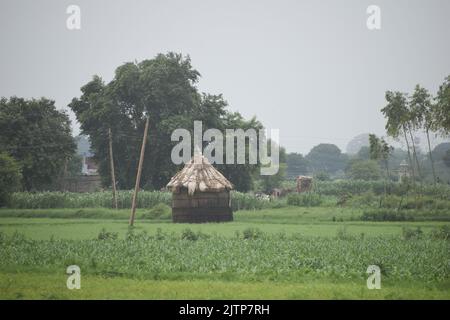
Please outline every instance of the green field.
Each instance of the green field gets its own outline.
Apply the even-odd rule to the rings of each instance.
[[[128,298],[171,299],[195,298],[200,299],[395,299],[450,299],[450,244],[448,239],[440,239],[438,230],[450,226],[449,222],[434,221],[370,222],[360,220],[362,210],[349,208],[317,207],[286,207],[253,211],[239,211],[234,214],[235,221],[227,223],[191,224],[174,224],[168,219],[143,219],[147,209],[138,209],[136,227],[130,232],[127,222],[129,211],[99,208],[69,209],[0,209],[0,216],[0,288],[0,298],[15,299],[22,298],[41,299]],[[65,268],[72,264],[80,265],[82,278],[80,290],[67,290]],[[366,268],[372,264],[380,266],[382,273],[382,289],[368,290]]]

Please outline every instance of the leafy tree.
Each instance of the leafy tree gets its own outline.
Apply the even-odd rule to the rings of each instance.
[[[20,185],[21,177],[20,167],[16,161],[10,156],[4,152],[0,152],[0,208],[8,203],[10,194],[20,189]]]
[[[376,180],[380,178],[380,171],[378,163],[374,160],[354,160],[351,161],[346,173],[349,178],[355,180]]]
[[[323,171],[332,174],[344,169],[347,161],[346,155],[341,153],[341,151],[336,145],[332,144],[319,144],[311,149],[311,150],[306,157],[310,167],[314,173],[316,172]]]
[[[134,186],[143,132],[146,118],[150,118],[150,123],[141,181],[141,187],[152,189],[164,187],[177,168],[171,161],[171,151],[176,142],[171,142],[171,133],[178,128],[183,128],[193,132],[194,119],[203,121],[203,129],[216,128],[220,130],[226,128],[263,128],[255,118],[247,121],[238,113],[231,113],[226,110],[227,104],[221,95],[200,94],[196,87],[200,74],[193,68],[189,57],[184,57],[180,54],[169,53],[165,54],[158,54],[155,58],[134,63],[125,63],[117,68],[113,80],[106,85],[98,75],[81,88],[82,93],[81,97],[73,99],[70,105],[81,125],[82,132],[90,137],[92,150],[97,161],[104,186],[111,182],[108,156],[108,128],[112,130],[115,170],[119,188],[129,189]],[[257,165],[232,165],[219,168],[238,190],[246,190],[252,186],[252,176]]]
[[[447,151],[450,151],[450,142],[444,142],[439,144],[433,149],[432,154],[433,152],[433,157],[434,159],[435,157],[436,161],[442,160],[445,156]]]
[[[387,104],[381,111],[387,120],[385,127],[389,136],[396,138],[400,135],[403,134],[407,148],[409,164],[412,169],[413,181],[415,178],[415,171],[413,161],[411,155],[410,148],[410,144],[408,139],[407,134],[410,133],[409,129],[409,125],[410,115],[407,104],[407,99],[406,95],[400,92],[396,92],[386,91],[385,97]],[[414,144],[414,140],[410,142]]]
[[[393,147],[389,146],[386,141],[382,138],[381,139],[376,136],[377,135],[371,134],[369,136],[369,145],[370,143],[369,151],[370,159],[378,161],[380,161],[384,164],[386,172],[386,177],[389,178],[389,170],[388,161],[389,157],[393,150]]]
[[[448,151],[447,149],[445,156],[444,154],[443,160],[445,165],[450,168],[450,149]]]
[[[43,98],[27,100],[15,97],[0,99],[0,149],[5,150],[17,161],[22,173],[23,185],[26,190],[38,190],[47,189],[58,176],[67,161],[75,152],[75,144],[71,132],[69,117],[64,112],[56,110],[54,101]]]
[[[218,169],[222,172],[224,176],[232,182],[236,190],[244,192],[251,190],[253,188],[255,180],[260,178],[259,171],[260,165],[249,164],[249,142],[246,138],[246,159],[245,164],[236,164],[237,154],[237,144],[234,145],[235,164],[227,164],[217,165]],[[257,131],[263,128],[262,124],[254,117],[247,121],[237,112],[227,112],[219,123],[217,123],[217,129],[222,130],[228,128],[233,129],[240,128],[244,130],[253,129]],[[224,149],[224,157],[226,157],[226,149]],[[269,153],[270,151],[270,143],[269,145]]]
[[[327,172],[323,171],[319,171],[315,173],[313,177],[315,179],[313,180],[324,181],[329,181],[331,180],[330,176]]]
[[[450,75],[446,77],[446,78],[443,84],[440,86],[435,99],[436,103],[434,110],[435,128],[436,129],[442,132],[442,134],[446,135],[450,134]]]
[[[274,189],[275,188],[280,188],[282,184],[282,183],[285,179],[286,173],[287,164],[286,166],[286,153],[285,148],[281,147],[280,147],[279,152],[280,154],[280,158],[279,169],[277,173],[273,175],[269,175],[261,176],[261,186],[264,192],[268,193]]]
[[[414,92],[410,100],[410,107],[411,117],[416,127],[422,127],[426,134],[428,144],[429,152],[429,156],[431,164],[434,182],[436,183],[436,174],[433,160],[431,147],[429,135],[430,130],[437,126],[435,124],[434,112],[432,102],[432,97],[425,88],[416,85]]]
[[[83,157],[77,154],[74,154],[68,161],[66,169],[66,174],[73,177],[78,175],[81,174],[83,162]]]
[[[357,159],[362,160],[369,160],[370,158],[370,147],[366,146],[362,146],[358,152],[357,151],[356,157]]]
[[[306,175],[308,172],[308,163],[304,156],[302,154],[298,153],[288,153],[286,156],[286,166],[287,164],[286,173],[287,178],[294,178],[300,175]]]

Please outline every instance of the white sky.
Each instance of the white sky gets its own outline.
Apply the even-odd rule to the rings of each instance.
[[[443,0],[417,1],[344,0],[340,1],[256,1],[216,1],[208,0],[182,1],[122,1],[2,0],[0,4],[0,96],[47,97],[55,100],[58,108],[65,108],[72,98],[80,94],[79,88],[97,74],[109,82],[116,67],[125,62],[150,58],[161,52],[174,51],[191,55],[193,65],[202,75],[199,85],[199,90],[211,93],[223,93],[232,110],[239,110],[245,117],[257,116],[267,128],[279,128],[281,144],[290,152],[308,152],[311,147],[322,142],[335,143],[343,150],[350,139],[360,133],[369,132],[384,135],[384,122],[380,110],[384,104],[384,91],[389,90],[411,91],[417,82],[434,92],[450,71],[450,1]],[[81,30],[69,31],[66,27],[66,8],[70,3],[81,7]],[[371,3],[381,7],[381,30],[369,31],[366,26],[366,9]],[[74,133],[78,133],[79,129],[72,114]]]

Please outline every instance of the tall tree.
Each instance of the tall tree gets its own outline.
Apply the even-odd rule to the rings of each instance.
[[[445,79],[443,84],[440,86],[435,99],[436,101],[434,112],[435,125],[435,129],[439,130],[443,135],[450,135],[450,75]]]
[[[262,125],[256,120],[245,121],[239,113],[233,114],[226,110],[227,104],[220,95],[200,94],[195,86],[201,74],[192,67],[190,58],[174,53],[158,54],[155,58],[133,63],[125,63],[117,68],[113,80],[106,84],[97,76],[81,88],[82,96],[73,99],[70,105],[81,125],[82,132],[90,137],[92,150],[99,165],[99,171],[105,186],[111,181],[108,157],[109,146],[108,139],[108,131],[110,127],[113,134],[112,146],[114,150],[116,179],[120,188],[129,189],[134,187],[137,167],[146,118],[148,115],[150,124],[146,145],[140,187],[151,189],[158,189],[165,186],[178,167],[171,161],[171,151],[177,142],[171,142],[171,133],[178,128],[183,128],[193,132],[193,120],[203,120],[203,130],[210,128],[237,128]],[[230,178],[231,182],[240,186],[242,179],[248,184],[254,166],[238,166],[240,171],[237,175]],[[237,172],[231,169],[231,173]]]
[[[409,112],[407,106],[407,98],[405,94],[398,92],[386,91],[385,97],[387,104],[381,111],[387,120],[385,127],[388,135],[397,139],[402,133],[407,147],[409,165],[411,169],[413,180],[415,180],[415,173],[414,164],[411,156],[410,147],[409,141],[407,136],[408,130]]]
[[[332,174],[344,169],[346,165],[347,159],[346,155],[342,154],[340,149],[336,145],[332,144],[319,144],[311,149],[306,158],[312,171],[315,173],[323,171]]]
[[[20,189],[21,176],[20,167],[16,161],[10,156],[5,152],[0,152],[0,207],[8,204],[12,192],[19,191]]]
[[[305,158],[302,154],[298,153],[288,153],[286,156],[286,163],[287,167],[286,170],[286,174],[287,178],[295,178],[300,175],[306,175],[308,172],[308,166],[307,162]]]
[[[18,162],[22,173],[22,182],[25,190],[43,190],[51,188],[63,168],[74,155],[76,145],[71,133],[70,120],[66,113],[57,110],[53,101],[45,98],[27,100],[12,96],[9,100],[5,98],[0,98],[0,149],[5,150]]]
[[[433,178],[434,183],[436,183],[436,175],[431,146],[429,135],[430,130],[435,126],[434,122],[435,122],[431,95],[429,94],[427,90],[419,85],[416,86],[410,100],[410,109],[412,121],[415,126],[423,128],[426,134],[428,144],[430,163],[431,163]]]

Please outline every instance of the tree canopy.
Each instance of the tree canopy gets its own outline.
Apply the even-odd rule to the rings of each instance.
[[[16,160],[22,173],[22,185],[27,190],[38,190],[47,189],[58,177],[67,162],[74,155],[75,149],[74,139],[71,134],[70,121],[65,113],[56,109],[54,101],[43,98],[27,100],[15,97],[0,99],[0,149],[5,151]]]
[[[344,169],[346,164],[347,158],[336,145],[323,143],[312,148],[306,157],[309,164],[310,171],[314,172],[318,172],[322,171],[331,174],[333,174],[340,170]]]
[[[74,112],[81,125],[82,134],[89,135],[92,144],[91,148],[99,165],[99,172],[106,186],[111,184],[108,154],[108,128],[112,130],[115,170],[119,188],[130,189],[134,185],[139,154],[146,117],[150,118],[150,123],[141,181],[141,187],[149,189],[158,189],[164,186],[177,169],[171,160],[171,151],[176,142],[171,142],[171,133],[178,128],[183,128],[193,132],[194,119],[203,121],[203,129],[214,128],[221,130],[227,128],[262,128],[261,123],[254,118],[248,121],[238,113],[232,113],[227,110],[227,103],[221,95],[214,95],[198,92],[196,85],[201,74],[192,67],[190,58],[174,53],[167,54],[158,54],[155,58],[132,63],[125,63],[117,68],[113,80],[106,84],[98,75],[81,88],[82,96],[73,99],[69,106]],[[234,184],[237,189],[246,191],[251,188],[252,175],[258,165],[222,165],[221,171]]]

